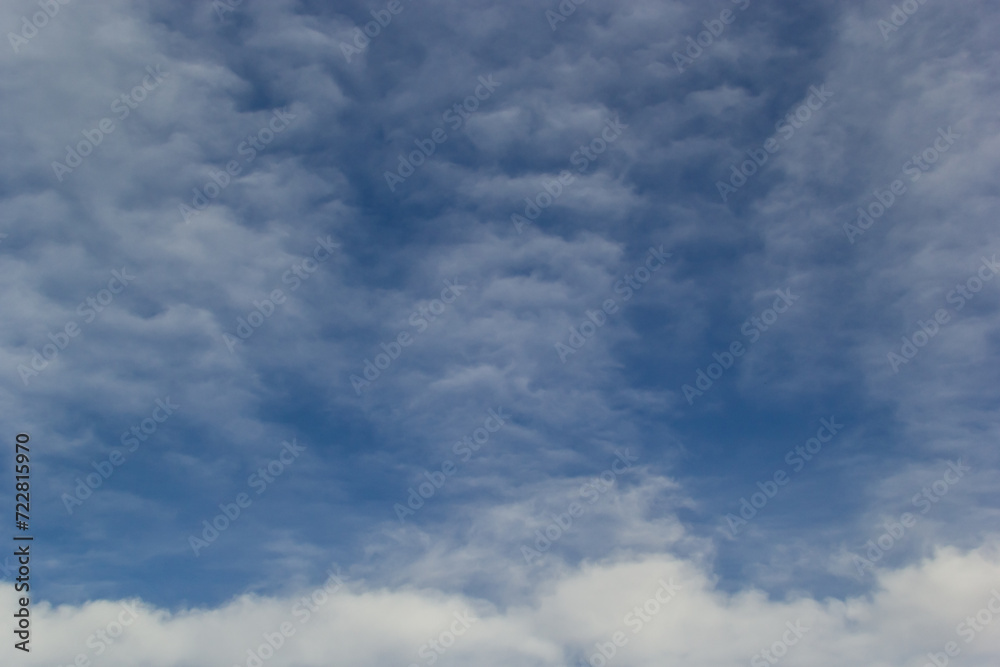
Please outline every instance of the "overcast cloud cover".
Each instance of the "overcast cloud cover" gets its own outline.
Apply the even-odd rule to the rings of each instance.
[[[14,508],[14,434],[32,435],[31,653],[13,649],[16,559],[6,547],[0,559],[4,665],[150,667],[488,666],[614,667],[768,665],[995,666],[1000,658],[1000,473],[997,370],[1000,359],[1000,191],[1000,11],[987,0],[858,0],[378,1],[259,0],[14,1],[0,6],[0,149],[0,362],[4,508]]]

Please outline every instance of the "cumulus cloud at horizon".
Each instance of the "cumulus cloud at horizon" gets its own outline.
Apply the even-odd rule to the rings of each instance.
[[[243,594],[217,607],[161,609],[136,599],[94,601],[79,606],[40,604],[35,616],[43,646],[21,665],[70,664],[77,660],[109,665],[244,664],[318,665],[323,664],[461,664],[473,659],[495,664],[649,664],[658,660],[683,660],[706,666],[746,662],[772,665],[786,657],[799,665],[823,665],[849,661],[899,665],[925,665],[929,655],[961,656],[961,664],[989,665],[1000,646],[991,618],[1000,607],[998,552],[995,544],[966,553],[948,547],[906,568],[880,572],[872,592],[864,596],[818,600],[799,593],[776,601],[757,588],[730,595],[715,588],[713,575],[692,561],[648,554],[592,562],[559,573],[520,603],[500,606],[484,598],[446,593],[417,585],[387,588],[352,579],[332,563],[324,580],[279,597]],[[8,603],[15,593],[5,584],[2,597]]]

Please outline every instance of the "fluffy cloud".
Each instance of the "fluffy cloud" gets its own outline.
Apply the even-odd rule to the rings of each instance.
[[[693,561],[651,554],[589,562],[555,576],[521,603],[500,607],[485,599],[411,587],[385,588],[354,580],[332,567],[327,580],[280,597],[240,596],[216,608],[161,609],[136,599],[37,607],[32,620],[37,630],[35,650],[18,665],[70,665],[80,656],[103,665],[189,666],[255,665],[260,656],[262,664],[282,666],[420,664],[458,664],[563,666],[580,664],[645,666],[680,660],[701,667],[741,664],[773,664],[782,659],[811,666],[856,662],[914,667],[928,663],[927,653],[959,652],[961,663],[977,667],[991,664],[1000,648],[995,624],[1000,622],[1000,561],[995,545],[967,552],[946,549],[905,568],[881,574],[870,596],[819,601],[798,594],[775,600],[752,588],[729,594],[718,590],[711,572]],[[5,584],[0,599],[6,609],[14,605],[15,591]]]

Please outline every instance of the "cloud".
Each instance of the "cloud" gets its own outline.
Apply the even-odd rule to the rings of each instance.
[[[777,601],[752,588],[731,595],[717,590],[710,572],[692,561],[650,554],[588,562],[554,577],[519,604],[500,607],[477,597],[445,594],[431,588],[375,587],[330,568],[331,578],[282,597],[239,596],[215,608],[160,609],[136,599],[36,607],[32,621],[38,629],[33,652],[18,663],[28,665],[70,664],[80,654],[105,665],[204,666],[256,664],[248,651],[264,657],[263,664],[311,666],[338,663],[361,665],[414,664],[459,664],[472,660],[485,665],[531,664],[538,665],[602,664],[600,651],[615,653],[605,664],[643,666],[678,660],[705,667],[747,662],[785,641],[788,659],[802,665],[823,665],[846,661],[890,665],[923,665],[927,652],[940,653],[950,641],[960,649],[963,664],[985,665],[1000,649],[994,626],[999,612],[980,613],[990,605],[1000,610],[1000,593],[995,592],[1000,563],[995,545],[964,552],[948,548],[905,568],[881,573],[871,596],[824,601],[793,595]],[[16,596],[10,585],[3,586],[3,607],[12,608]],[[979,614],[982,627],[966,620]],[[781,647],[770,655],[784,657]]]
[[[877,26],[891,4],[754,2],[682,73],[672,55],[735,3],[629,2],[583,3],[553,32],[545,14],[560,3],[413,2],[348,63],[340,47],[386,3],[242,2],[220,19],[209,3],[68,3],[25,46],[0,52],[3,163],[0,321],[0,417],[6,433],[28,432],[45,447],[45,473],[34,480],[51,567],[38,609],[38,661],[70,661],[131,596],[142,596],[140,619],[104,659],[131,664],[236,664],[275,627],[334,559],[354,578],[271,662],[292,664],[414,662],[419,648],[469,608],[481,619],[441,660],[556,665],[583,659],[671,574],[685,591],[614,659],[626,664],[749,661],[801,615],[816,624],[787,660],[807,665],[846,662],[921,666],[985,600],[997,572],[984,526],[995,525],[998,282],[990,283],[958,310],[947,296],[997,250],[996,13],[982,2],[927,3],[886,40]],[[832,413],[852,427],[736,540],[720,537],[722,518]],[[240,491],[283,441],[295,437],[309,452],[195,563],[186,538]],[[850,559],[958,456],[975,469],[860,582]],[[586,512],[536,567],[518,550],[579,498],[581,485],[607,468],[618,448],[633,448],[643,467]],[[801,300],[693,407],[679,389],[773,302],[777,289],[791,289]],[[407,524],[400,526],[393,508],[499,406],[512,420]],[[183,407],[72,516],[61,501],[166,395]],[[835,94],[725,203],[714,184],[805,100],[815,85]],[[960,136],[855,243],[844,234],[847,225],[949,126]],[[616,118],[628,126],[519,234],[511,222]],[[441,125],[450,133],[421,168],[392,192],[383,174]],[[944,306],[953,319],[895,374],[886,356]],[[564,364],[556,347],[611,297],[621,308]],[[350,381],[403,331],[414,340],[360,395]],[[137,278],[90,322],[78,309],[125,266]],[[26,385],[17,372],[72,322],[82,331]],[[250,336],[231,350],[224,339],[278,288],[286,299]],[[661,245],[672,257],[626,304],[618,287]],[[502,84],[453,132],[443,114],[466,100],[486,75]],[[111,116],[116,127],[61,181],[52,169]],[[448,280],[469,288],[419,333],[412,315],[433,307]],[[315,272],[302,268],[321,237],[341,245]],[[263,147],[250,149],[280,109],[296,116]],[[149,66],[168,75],[139,102],[134,94]],[[204,191],[233,160],[240,168],[215,197]],[[187,223],[180,210],[197,192],[212,201]],[[0,24],[17,27],[25,9],[7,5]],[[984,632],[962,657],[995,647]],[[137,106],[123,119],[113,110],[123,94]]]

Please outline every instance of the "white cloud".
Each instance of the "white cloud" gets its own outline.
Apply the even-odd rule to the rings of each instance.
[[[959,625],[985,608],[1000,584],[1000,555],[994,543],[966,553],[943,548],[926,560],[898,570],[883,572],[870,596],[842,600],[790,596],[783,600],[771,600],[755,589],[728,594],[715,589],[713,573],[694,563],[658,553],[585,563],[538,586],[524,601],[501,608],[476,597],[444,594],[432,588],[376,588],[350,578],[324,602],[319,593],[307,618],[302,596],[312,597],[319,586],[282,597],[242,596],[218,607],[167,611],[138,602],[138,620],[123,611],[136,600],[90,602],[79,606],[37,604],[33,609],[32,652],[17,656],[17,665],[68,665],[81,653],[93,659],[99,647],[105,647],[98,664],[108,667],[213,667],[246,664],[248,650],[255,650],[287,622],[295,631],[264,664],[279,667],[430,664],[417,652],[431,640],[450,644],[449,627],[462,632],[441,655],[438,664],[529,665],[560,667],[577,664],[620,631],[627,640],[608,664],[626,667],[648,667],[679,662],[694,667],[719,667],[749,663],[758,652],[795,635],[786,633],[786,622],[799,623],[801,639],[788,649],[787,663],[809,667],[850,664],[920,667],[927,652],[942,652],[947,642],[956,642],[966,667],[985,667],[1000,656],[1000,613],[981,614],[994,620],[978,633]],[[15,593],[9,584],[0,588],[0,606],[15,609]],[[661,588],[660,600],[667,599],[661,581],[681,588],[667,604],[649,602]],[[130,623],[110,647],[95,632],[118,634],[117,618]],[[456,621],[455,613],[477,619],[464,625]],[[14,656],[7,640],[3,649],[9,660]],[[644,607],[646,620],[633,610]],[[1000,610],[1000,593],[993,607]],[[334,589],[336,579],[324,583]]]

